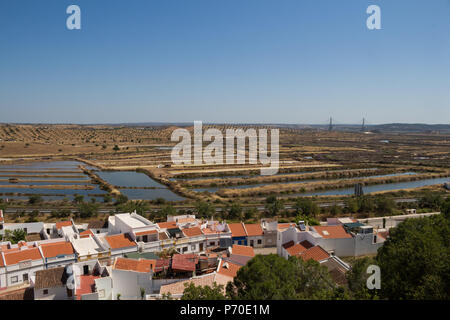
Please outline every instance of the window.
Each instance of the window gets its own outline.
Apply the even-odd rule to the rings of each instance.
[[[104,298],[105,296],[105,290],[103,289],[101,290],[99,290],[98,295],[99,298]]]
[[[192,245],[191,248],[192,251],[196,250],[196,245]]]
[[[11,283],[17,283],[18,281],[18,276],[13,276],[15,277],[11,277]]]
[[[43,291],[43,295],[47,295],[48,293],[48,289],[44,289]]]
[[[3,224],[0,224],[0,230],[4,229],[3,228]]]
[[[28,281],[28,274],[23,274],[23,281]]]
[[[262,244],[262,240],[260,239],[258,239],[257,242],[258,244]]]
[[[185,252],[188,250],[188,247],[183,247],[182,251]]]

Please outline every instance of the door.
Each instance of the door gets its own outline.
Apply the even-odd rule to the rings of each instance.
[[[250,240],[250,246],[253,247],[254,245],[254,240]]]
[[[83,273],[84,275],[88,275],[89,273],[89,267],[90,266],[87,265],[83,266]]]
[[[200,243],[199,246],[199,251],[202,252],[203,250],[203,243]]]
[[[27,274],[23,274],[23,281],[26,282],[28,281],[28,274],[26,273]]]

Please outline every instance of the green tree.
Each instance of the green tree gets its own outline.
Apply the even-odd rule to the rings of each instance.
[[[9,241],[13,244],[16,244],[21,241],[25,241],[25,238],[27,234],[24,229],[16,229],[14,230],[5,230],[3,239],[5,240],[3,241]]]
[[[331,299],[335,294],[336,286],[332,281],[326,267],[322,266],[317,262],[311,259],[305,262],[300,258],[292,256],[287,260],[274,254],[268,255],[257,255],[239,270],[232,284],[227,286],[227,296],[233,299],[260,300],[313,299]]]
[[[436,193],[430,192],[426,192],[419,200],[419,205],[421,208],[425,208],[438,211],[443,202],[443,199],[441,195]]]
[[[104,203],[110,203],[112,200],[112,198],[110,194],[106,194],[102,197],[104,198]]]
[[[75,194],[74,197],[73,201],[75,204],[79,204],[83,202],[84,200],[84,196],[82,195]]]
[[[350,198],[345,201],[345,211],[348,213],[354,213],[358,212],[359,209],[357,200],[353,198]]]
[[[320,208],[318,206],[315,202],[308,198],[297,198],[297,199],[294,205],[294,208],[297,213],[297,214],[301,214],[305,216],[315,216],[320,212]]]
[[[120,194],[117,198],[114,204],[116,206],[123,204],[127,202],[128,202],[128,197],[126,195],[122,194]]]
[[[41,196],[39,195],[31,195],[30,197],[29,195],[28,203],[31,204],[38,204],[42,202],[43,200]]]
[[[402,299],[441,299],[448,300],[450,296],[450,247],[450,231],[449,220],[443,215],[436,215],[430,217],[407,219],[395,228],[390,229],[390,236],[379,250],[376,259],[381,271],[381,297],[395,300]]]
[[[376,197],[375,203],[376,211],[384,215],[392,215],[396,206],[395,201],[391,198],[382,196],[377,198]]]
[[[227,217],[230,219],[241,219],[242,217],[242,213],[243,211],[241,206],[240,203],[236,202],[233,202],[229,207],[228,205],[226,209],[227,213]]]
[[[225,300],[225,295],[223,294],[224,290],[224,285],[218,285],[215,281],[212,286],[196,286],[192,283],[189,284],[185,283],[185,288],[181,300]]]
[[[442,203],[441,208],[441,212],[448,220],[450,217],[450,197],[447,197],[443,203]]]
[[[359,300],[376,299],[378,298],[377,294],[376,289],[370,290],[367,287],[367,279],[371,275],[367,273],[367,268],[371,265],[376,265],[376,262],[373,258],[365,257],[364,258],[358,259],[352,266],[351,270],[347,272],[346,276],[347,280],[348,287],[351,293],[352,297]]]
[[[258,210],[254,207],[250,207],[252,208],[247,208],[244,212],[244,218],[245,220],[249,220],[254,218],[258,216]]]
[[[269,217],[273,217],[277,215],[283,210],[284,210],[284,203],[283,201],[279,199],[275,199],[275,201],[271,201],[266,203],[265,208],[265,212]]]
[[[97,216],[98,214],[99,205],[98,204],[90,203],[83,203],[85,202],[78,204],[78,213],[80,218],[88,218]]]
[[[368,196],[361,196],[360,198],[359,196],[357,200],[358,204],[359,212],[363,213],[367,213],[372,212],[375,210],[375,206],[374,202],[372,198]]]
[[[215,213],[215,209],[214,205],[208,202],[202,201],[197,201],[195,204],[195,209],[197,213],[200,218],[209,218]]]
[[[166,217],[170,215],[176,215],[176,210],[172,205],[168,204],[166,205],[165,205],[161,208],[159,216],[160,215],[162,217]]]

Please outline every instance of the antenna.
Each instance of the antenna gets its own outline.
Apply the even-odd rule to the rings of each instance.
[[[361,130],[363,132],[367,131],[365,129],[365,118],[363,118]]]
[[[332,131],[333,127],[332,121],[332,117],[330,117],[330,119],[328,131]]]

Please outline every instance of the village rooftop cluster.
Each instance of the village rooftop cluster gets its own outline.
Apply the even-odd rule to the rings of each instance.
[[[187,284],[212,286],[214,282],[225,287],[243,266],[257,254],[275,253],[282,257],[297,256],[305,260],[312,259],[327,267],[333,280],[338,284],[345,283],[345,273],[351,268],[338,257],[374,254],[389,235],[388,228],[384,229],[350,218],[330,218],[319,226],[310,226],[302,221],[295,223],[279,223],[275,220],[263,219],[258,223],[252,224],[202,220],[190,215],[168,216],[166,222],[154,223],[136,213],[121,213],[109,217],[107,221],[96,221],[79,225],[73,220],[62,221],[55,223],[6,223],[0,209],[0,234],[7,230],[22,229],[27,232],[27,240],[15,244],[0,242],[0,299],[25,299],[31,297],[37,299],[118,300],[180,298]]]

